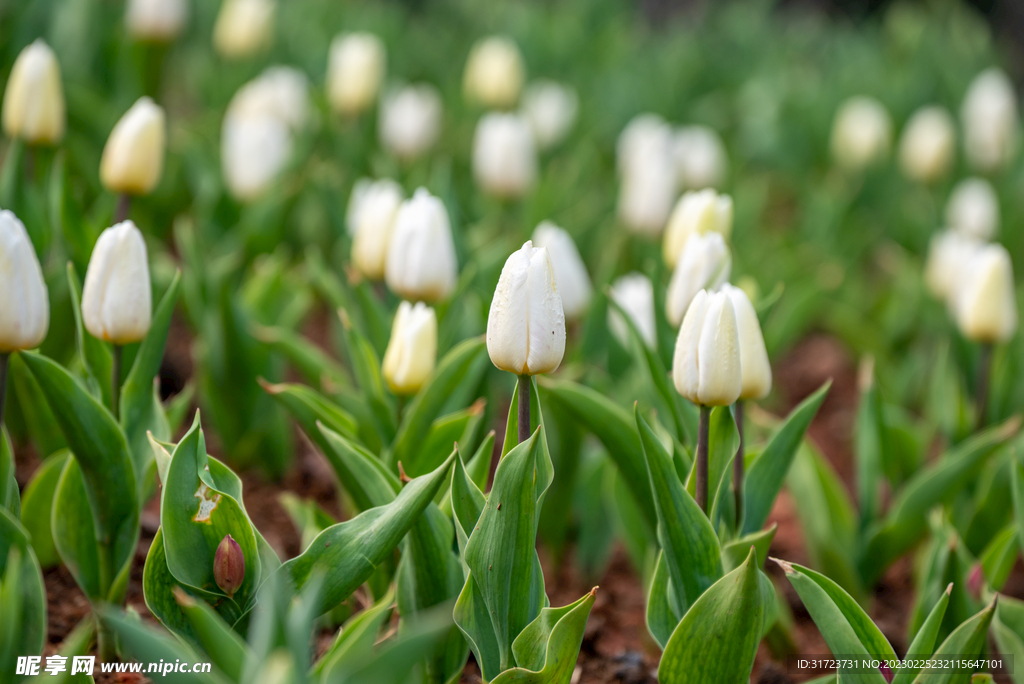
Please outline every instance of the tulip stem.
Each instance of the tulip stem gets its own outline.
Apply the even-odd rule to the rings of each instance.
[[[695,479],[695,498],[702,511],[708,515],[708,497],[709,439],[710,407],[701,405],[700,407]]]
[[[119,398],[121,386],[122,359],[123,347],[117,344],[113,345],[111,376],[111,410],[115,419],[119,420]]]
[[[734,460],[733,475],[733,483],[735,502],[735,521],[738,528],[742,516],[744,465],[745,444],[744,427],[745,418],[744,401],[740,398],[735,405],[735,420],[739,438],[739,446]]]
[[[977,410],[977,430],[983,428],[986,423],[988,405],[993,345],[989,343],[981,343],[980,348],[980,355],[977,373],[975,399]]]
[[[531,432],[530,405],[531,401],[530,375],[518,375],[518,391],[517,395],[518,407],[518,443],[528,442]]]
[[[120,193],[118,196],[113,220],[113,224],[115,225],[127,220],[130,211],[131,203],[131,196],[126,193]]]
[[[0,428],[2,428],[4,416],[6,390],[10,353],[0,353]]]

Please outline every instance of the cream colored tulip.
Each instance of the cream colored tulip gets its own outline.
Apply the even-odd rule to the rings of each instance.
[[[260,197],[271,187],[292,156],[293,144],[291,132],[285,122],[270,116],[237,117],[226,117],[223,124],[221,142],[221,157],[223,173],[228,190],[235,199],[244,202],[250,202]]]
[[[733,219],[733,202],[730,196],[717,193],[711,188],[703,190],[687,192],[678,200],[668,221],[664,236],[663,255],[665,262],[670,268],[674,268],[690,235],[717,232],[727,240],[731,234]]]
[[[724,182],[728,169],[728,158],[723,142],[717,132],[705,126],[688,126],[677,129],[674,135],[674,154],[680,188],[695,190],[718,187]]]
[[[273,40],[276,5],[275,0],[224,0],[215,23],[213,37],[214,47],[220,55],[232,59],[248,57],[269,47]]]
[[[358,210],[354,218],[356,229],[352,246],[352,263],[365,277],[375,280],[384,279],[388,247],[396,217],[403,198],[402,188],[395,182],[388,179],[372,182],[363,192],[363,196],[358,199]]]
[[[995,191],[989,182],[981,178],[969,178],[960,182],[953,190],[946,206],[946,220],[949,227],[981,240],[991,240],[998,230],[1000,222],[1000,213],[998,199]]]
[[[66,126],[65,102],[59,63],[52,49],[40,38],[21,51],[14,63],[6,85],[2,109],[2,120],[5,133],[12,138],[19,138],[30,144],[57,144],[63,139]]]
[[[382,363],[382,373],[392,392],[401,395],[415,394],[431,376],[435,367],[437,351],[437,321],[434,309],[421,302],[413,304],[403,300],[399,307],[393,323],[390,339]]]
[[[613,282],[610,291],[610,298],[622,308],[636,327],[647,347],[653,349],[657,347],[654,296],[653,285],[648,277],[638,272],[633,272],[620,277]],[[630,338],[627,323],[615,308],[609,306],[608,319],[608,327],[622,346],[628,346]]]
[[[685,398],[696,404],[704,406],[725,406],[733,404],[741,396],[742,378],[740,343],[736,316],[731,298],[724,292],[709,293],[702,290],[694,298],[680,328],[673,359],[672,375],[676,389]]]
[[[539,149],[549,149],[562,141],[574,125],[578,110],[578,97],[575,90],[570,87],[554,81],[544,79],[535,81],[528,85],[524,93],[521,114],[529,122]]]
[[[900,142],[899,159],[902,170],[908,178],[921,182],[934,182],[948,173],[954,161],[956,146],[955,129],[952,117],[947,110],[939,106],[926,106],[915,112],[906,125]]]
[[[884,160],[888,155],[891,148],[893,127],[891,117],[883,104],[874,98],[863,96],[855,96],[845,101],[836,113],[831,134],[831,149],[833,157],[840,166],[855,171],[860,170]]]
[[[49,307],[48,292],[38,258],[23,223],[11,211],[1,210],[0,215],[0,354],[34,348],[40,345],[46,337],[49,323]]]
[[[990,244],[979,249],[971,256],[960,279],[959,289],[954,295],[954,306],[957,323],[963,336],[973,341],[993,344],[1007,342],[1012,338],[1017,329],[1018,315],[1011,258],[1006,249],[999,244]]]
[[[758,316],[750,299],[745,291],[727,283],[721,290],[731,299],[736,319],[739,342],[741,375],[742,379],[739,400],[755,400],[763,398],[770,392],[772,384],[772,372]]]
[[[618,216],[627,229],[637,233],[653,237],[659,236],[664,229],[677,194],[678,184],[674,154],[672,129],[659,118],[653,115],[642,115],[630,122],[619,138],[617,149],[617,162],[621,178],[618,206]]]
[[[413,197],[400,204],[389,241],[385,269],[385,281],[391,290],[405,299],[432,302],[444,299],[454,291],[458,276],[458,267],[447,209],[441,201],[424,188],[418,188]]]
[[[546,248],[534,248],[531,241],[527,241],[522,248],[511,255],[504,265],[491,304],[487,323],[486,342],[490,358],[497,368],[520,375],[532,375],[551,372],[557,369],[564,355],[565,339],[565,317],[554,274]]]
[[[525,70],[522,56],[516,43],[509,38],[502,36],[492,36],[478,42],[471,50],[465,69],[463,85],[466,98],[485,107],[492,108],[505,109],[513,107],[518,100],[523,86]]]
[[[150,327],[152,314],[152,296],[147,251],[143,236],[130,219],[104,230],[98,239],[89,262],[83,287],[81,307],[83,322],[89,333],[97,338],[120,345],[138,342],[144,339]]]
[[[553,269],[558,290],[562,303],[565,317],[571,320],[582,316],[586,311],[592,298],[593,290],[590,278],[576,245],[569,233],[548,220],[537,225],[531,240],[535,246],[546,250]]]
[[[1012,83],[1005,73],[997,68],[990,68],[980,73],[970,84],[961,108],[961,118],[964,129],[964,146],[968,162],[975,168],[984,172],[990,172],[1006,166],[1015,156],[1019,148],[1020,124],[1016,94]]]
[[[269,116],[281,121],[294,131],[299,130],[305,126],[310,117],[309,83],[304,73],[295,68],[282,66],[273,66],[264,70],[259,76],[243,85],[234,95],[228,106],[225,117],[236,118]]]
[[[158,42],[171,42],[180,35],[188,18],[188,0],[130,0],[126,14],[126,26],[128,34],[138,40]]]
[[[496,197],[509,199],[521,197],[530,189],[536,180],[537,170],[536,148],[529,125],[523,118],[514,114],[488,113],[481,118],[475,131],[472,156],[474,177],[479,187],[486,193]]]
[[[701,290],[715,290],[728,281],[731,270],[732,258],[721,234],[713,232],[702,234],[692,234],[687,240],[670,280],[666,303],[667,318],[673,326],[679,326],[694,297]]]
[[[925,284],[934,297],[944,302],[950,303],[952,295],[956,292],[958,283],[964,272],[967,264],[975,253],[985,245],[974,236],[955,230],[947,230],[935,234],[930,241],[925,268]]]
[[[138,195],[149,195],[159,182],[162,175],[166,150],[166,122],[163,109],[146,96],[138,100],[120,119],[111,132],[103,151],[100,168],[100,176],[104,186],[111,192]]]
[[[400,159],[411,160],[421,156],[434,146],[441,132],[443,113],[443,104],[440,94],[434,86],[424,83],[405,86],[389,93],[383,98],[378,123],[380,139],[383,147]]]
[[[327,92],[329,103],[334,110],[344,115],[354,115],[364,112],[372,106],[377,98],[386,69],[386,52],[384,44],[376,35],[369,33],[351,33],[338,35],[331,42],[327,75]]]

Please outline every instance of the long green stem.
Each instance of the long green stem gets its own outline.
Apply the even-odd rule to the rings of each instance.
[[[9,364],[10,353],[0,353],[0,428],[3,424],[7,381]]]
[[[705,514],[708,514],[708,499],[709,439],[710,407],[701,405],[700,407],[695,479],[696,490],[695,497],[697,503]]]
[[[111,390],[111,408],[115,419],[119,420],[119,401],[121,385],[122,359],[123,347],[114,343],[112,357]]]
[[[517,394],[518,408],[518,442],[522,443],[528,440],[531,433],[530,410],[531,397],[530,380],[530,375],[518,375],[518,390]]]
[[[741,398],[735,405],[735,419],[739,437],[739,444],[737,453],[734,460],[733,475],[733,484],[735,500],[735,520],[738,527],[742,518],[742,513],[745,445],[744,425],[745,419],[744,402]]]
[[[992,360],[993,345],[989,343],[982,343],[981,345],[975,396],[977,411],[976,422],[979,430],[985,426],[987,417]]]

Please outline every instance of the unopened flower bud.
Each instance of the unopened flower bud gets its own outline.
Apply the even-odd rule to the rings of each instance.
[[[90,259],[83,287],[81,307],[84,325],[90,334],[97,338],[120,345],[141,341],[147,334],[151,323],[152,307],[152,296],[146,246],[141,233],[130,219],[104,230],[97,241]]]
[[[188,17],[188,0],[130,0],[126,15],[126,25],[129,35],[138,40],[158,42],[171,42],[182,32]]]
[[[352,263],[365,277],[375,280],[380,280],[384,278],[388,247],[398,210],[403,200],[402,188],[395,182],[388,179],[375,181],[361,189],[362,196],[351,200],[350,203],[359,202],[352,217],[355,228],[352,246]]]
[[[656,329],[653,285],[648,277],[638,272],[633,272],[620,277],[614,281],[611,287],[610,296],[623,310],[636,327],[647,347],[651,349],[656,348]],[[629,333],[626,322],[617,310],[610,307],[608,315],[608,327],[622,346],[629,344]]]
[[[233,597],[245,580],[245,559],[242,550],[237,542],[228,533],[222,540],[218,546],[215,554],[213,571],[216,584],[229,598]]]
[[[521,116],[513,114],[490,113],[483,116],[478,123],[473,142],[473,169],[476,182],[488,194],[503,198],[515,198],[523,196],[535,182],[537,171],[536,148],[529,125]]]
[[[382,41],[376,36],[370,33],[352,33],[336,36],[332,42],[330,48],[327,78],[327,92],[330,105],[335,111],[345,115],[359,114],[371,107],[376,99],[384,76],[386,65],[386,52]]]
[[[434,86],[424,83],[405,86],[389,93],[382,100],[378,125],[380,139],[383,146],[394,155],[404,160],[411,160],[419,157],[429,150],[436,142],[441,132],[443,112],[443,103],[440,95]]]
[[[448,213],[444,203],[424,188],[418,188],[413,197],[400,204],[389,241],[385,269],[385,281],[391,290],[405,299],[432,302],[444,299],[454,291],[458,276],[458,266]]]
[[[150,193],[158,183],[162,175],[166,146],[166,123],[163,109],[147,97],[142,97],[125,113],[112,130],[103,151],[100,168],[100,176],[104,186],[111,192],[135,195],[145,195]]]
[[[522,56],[517,45],[509,38],[501,36],[493,36],[482,40],[473,46],[466,65],[463,85],[466,98],[485,107],[502,109],[514,106],[518,99],[523,86],[525,69]]]
[[[37,347],[46,337],[49,321],[49,305],[47,288],[37,256],[23,223],[10,211],[2,210],[0,214],[0,354]]]
[[[213,37],[214,47],[220,55],[232,59],[250,56],[268,47],[272,43],[274,28],[274,17],[276,8],[274,0],[224,0],[216,20]]]
[[[553,147],[564,139],[575,122],[578,109],[578,98],[575,90],[558,82],[547,80],[539,80],[531,83],[527,88],[523,97],[522,114],[529,123],[539,148],[546,149]]]
[[[973,236],[957,230],[946,230],[934,235],[930,242],[925,268],[925,282],[932,295],[939,300],[949,303],[958,286],[959,280],[966,269],[966,265],[975,252],[985,244]]]
[[[674,135],[674,150],[678,179],[681,188],[696,190],[719,187],[725,179],[728,169],[728,157],[723,143],[718,133],[712,129],[702,126],[688,126],[677,129]]]
[[[981,240],[991,240],[999,229],[1000,217],[998,198],[991,184],[982,178],[969,178],[960,182],[953,190],[946,207],[946,218],[948,227]]]
[[[689,236],[670,280],[666,303],[666,312],[669,322],[674,326],[679,326],[694,297],[701,290],[715,290],[728,281],[731,270],[732,258],[721,234],[714,232],[702,234],[696,233]]]
[[[730,297],[725,292],[709,293],[702,290],[697,295],[687,311],[677,338],[672,371],[675,387],[682,396],[696,404],[706,406],[728,406],[739,398],[742,387],[740,348],[736,317]]]
[[[533,234],[532,241],[536,247],[546,249],[554,272],[556,283],[563,307],[566,319],[574,319],[584,314],[591,301],[593,290],[586,267],[572,238],[565,230],[547,220],[538,225]]]
[[[993,344],[1006,342],[1012,338],[1017,328],[1018,317],[1011,260],[1008,252],[1002,245],[990,244],[978,249],[969,260],[963,273],[959,291],[953,294],[954,308],[959,328],[964,337],[973,341]]]
[[[434,309],[421,302],[413,305],[404,300],[400,305],[394,320],[390,338],[382,363],[382,373],[391,390],[397,394],[404,395],[415,394],[430,377],[435,367],[437,350],[437,321]]]
[[[620,136],[617,146],[617,163],[621,179],[618,207],[619,218],[630,231],[657,237],[663,231],[677,193],[678,185],[676,163],[673,153],[673,138],[671,128],[655,115],[641,115],[629,123]]]
[[[761,399],[769,393],[772,383],[772,372],[759,320],[752,303],[744,290],[726,283],[721,290],[731,299],[736,319],[740,348],[741,384],[740,399]]]
[[[2,109],[2,122],[5,133],[12,138],[20,138],[30,144],[55,144],[60,142],[64,136],[66,124],[65,102],[59,63],[52,49],[42,39],[38,39],[21,51],[14,63],[6,85]]]
[[[995,67],[981,72],[970,85],[961,108],[961,116],[965,136],[964,145],[968,162],[975,168],[984,172],[993,171],[1005,166],[1016,154],[1019,142],[1020,126],[1016,96],[1013,85],[1005,73]]]
[[[944,176],[950,169],[953,163],[956,148],[955,129],[952,117],[947,110],[940,106],[928,106],[920,109],[912,116],[906,125],[900,142],[899,157],[901,168],[907,177],[920,182],[932,182]]]
[[[709,188],[704,190],[687,192],[678,200],[668,221],[664,236],[663,247],[664,262],[670,267],[675,267],[690,235],[717,232],[727,239],[731,234],[733,219],[733,202],[730,196],[718,193]]]
[[[872,97],[856,96],[845,101],[836,113],[831,134],[831,151],[836,162],[844,168],[852,170],[860,170],[885,159],[889,153],[892,137],[892,122],[888,112],[882,103]]]

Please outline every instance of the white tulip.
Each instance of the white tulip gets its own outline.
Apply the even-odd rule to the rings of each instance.
[[[670,267],[674,268],[690,235],[716,232],[728,239],[731,233],[733,218],[733,205],[732,198],[709,188],[704,190],[687,192],[678,200],[669,218],[664,237],[663,252],[665,263]]]
[[[618,209],[619,218],[629,230],[650,236],[659,236],[664,228],[677,194],[676,164],[673,152],[673,138],[671,128],[655,115],[641,115],[630,122],[619,138],[617,146],[617,160],[621,181]]]
[[[737,321],[731,298],[724,292],[708,293],[702,290],[698,293],[687,311],[678,335],[673,360],[672,374],[676,389],[685,398],[696,404],[704,406],[728,406],[740,397],[742,382],[740,344]]]
[[[831,149],[833,157],[840,166],[852,170],[860,170],[884,160],[888,156],[891,145],[893,125],[890,115],[883,104],[874,98],[863,96],[855,96],[845,101],[836,113],[831,134]]]
[[[967,263],[960,282],[960,289],[954,296],[957,323],[962,334],[972,341],[988,343],[1002,343],[1012,338],[1017,328],[1018,316],[1011,259],[1006,249],[999,244],[989,244],[977,250]]]
[[[215,48],[220,55],[233,59],[250,56],[268,47],[273,39],[276,4],[274,0],[224,0],[215,23],[213,38]]]
[[[997,170],[1009,163],[1017,152],[1020,128],[1016,94],[1013,85],[1005,73],[997,68],[990,68],[980,73],[970,84],[961,108],[961,118],[964,128],[966,154],[969,163],[978,170],[986,172]]]
[[[390,389],[396,394],[404,395],[415,394],[431,376],[435,367],[437,351],[437,319],[434,309],[421,302],[414,305],[406,301],[402,301],[395,316],[389,342],[383,358],[382,373]]]
[[[717,132],[707,127],[694,125],[680,128],[674,133],[674,154],[679,182],[682,188],[695,190],[718,187],[724,182],[728,169],[728,159],[723,142]]]
[[[523,196],[535,182],[537,171],[536,149],[531,130],[524,119],[514,114],[490,113],[481,117],[476,128],[473,145],[473,169],[476,182],[486,193],[503,198],[515,198]]]
[[[166,148],[166,121],[163,109],[148,97],[142,97],[126,112],[113,128],[102,153],[100,175],[102,183],[110,192],[137,195],[148,195],[158,183],[162,175]]]
[[[87,270],[82,293],[81,311],[84,325],[90,334],[97,338],[120,345],[141,341],[150,329],[152,310],[152,295],[146,246],[142,234],[130,219],[104,230],[96,242]]]
[[[728,281],[731,269],[731,255],[721,234],[713,232],[702,234],[691,234],[685,244],[670,281],[666,302],[666,311],[669,322],[674,326],[680,325],[694,297],[702,290],[716,290]]]
[[[334,110],[345,115],[359,114],[371,107],[377,97],[384,77],[386,66],[386,51],[383,42],[376,36],[370,33],[352,33],[336,36],[332,42],[330,48],[327,76],[327,92],[329,103]]]
[[[532,237],[533,244],[539,249],[546,249],[552,266],[565,317],[571,320],[579,317],[585,313],[592,299],[593,289],[587,270],[575,243],[568,232],[549,221],[544,221],[537,226]]]
[[[389,241],[398,210],[403,200],[402,188],[395,182],[389,179],[383,179],[372,183],[362,191],[363,195],[358,201],[357,213],[354,218],[356,229],[352,246],[352,261],[357,270],[370,279],[379,280],[384,278]]]
[[[532,241],[527,241],[522,248],[511,255],[504,265],[491,304],[487,323],[486,342],[489,356],[496,367],[519,375],[532,375],[555,371],[563,358],[565,343],[565,317],[554,274],[546,249],[533,247]]]
[[[652,349],[656,348],[656,332],[655,309],[653,285],[648,277],[638,272],[633,272],[620,277],[613,282],[610,291],[610,297],[624,310],[636,327],[647,346]],[[629,333],[626,322],[615,308],[609,308],[608,319],[608,327],[623,347],[629,345]]]
[[[189,8],[187,0],[130,0],[126,14],[126,25],[129,35],[138,40],[161,42],[172,42],[182,31],[187,20]]]
[[[972,235],[954,230],[946,230],[934,235],[930,241],[925,270],[925,282],[932,295],[942,301],[950,303],[952,295],[957,291],[957,284],[973,254],[984,246],[984,243]]]
[[[982,240],[991,240],[998,230],[1000,221],[999,203],[995,191],[989,182],[981,178],[969,178],[962,181],[954,188],[946,207],[946,223],[953,229]]]
[[[956,147],[954,122],[948,111],[940,106],[926,106],[915,112],[906,125],[900,142],[899,159],[902,170],[907,177],[920,182],[932,182],[944,176],[950,169],[954,161]]]
[[[385,267],[385,281],[391,290],[406,299],[432,302],[444,299],[454,291],[458,276],[458,266],[448,213],[442,201],[428,192],[425,188],[419,188],[412,197],[401,204],[396,217],[389,242]]]
[[[270,115],[246,117],[225,117],[222,129],[221,156],[224,176],[229,192],[239,201],[248,202],[257,199],[272,185],[291,158],[293,148],[292,133],[284,122]]]
[[[299,130],[305,125],[310,117],[309,83],[304,73],[292,67],[274,66],[266,69],[256,78],[243,85],[235,94],[228,106],[225,116],[235,118],[269,116],[280,120],[293,130]]]
[[[652,149],[674,149],[674,141],[672,129],[661,116],[651,113],[645,113],[636,116],[628,122],[618,137],[616,145],[616,156],[617,170],[620,176],[626,176],[634,167],[644,165]]]
[[[772,388],[772,372],[758,316],[750,299],[745,291],[727,283],[721,290],[731,299],[736,319],[739,342],[741,377],[741,389],[739,398],[755,400],[765,397]]]
[[[466,64],[463,86],[466,98],[485,107],[502,109],[513,107],[518,100],[523,85],[525,69],[522,56],[517,45],[509,38],[501,36],[492,36],[478,42],[473,46]]]
[[[21,51],[12,67],[5,90],[2,111],[3,129],[8,136],[21,139],[30,144],[58,144],[63,138],[66,126],[66,115],[64,94],[59,63],[52,49],[42,39],[38,39]]]
[[[570,87],[551,80],[537,80],[528,85],[523,95],[522,114],[530,124],[539,149],[548,149],[560,143],[566,136],[575,122],[578,110],[578,97],[576,91]]]
[[[370,189],[377,181],[371,178],[362,177],[354,181],[346,211],[346,225],[347,233],[351,238],[356,234],[358,227],[359,212],[361,211],[362,202],[368,194]]]
[[[22,222],[10,211],[0,209],[0,354],[38,347],[46,337],[49,323],[49,307],[48,292],[37,255]]]
[[[436,88],[428,84],[422,83],[403,87],[386,95],[382,101],[378,125],[382,146],[401,159],[411,160],[421,156],[435,144],[441,132],[443,109],[442,99]]]

